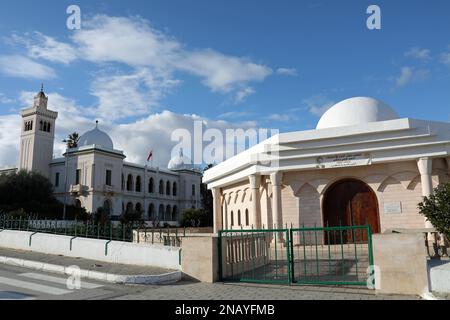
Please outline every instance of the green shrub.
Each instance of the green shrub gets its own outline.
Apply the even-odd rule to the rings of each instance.
[[[450,240],[450,183],[442,184],[435,188],[432,194],[428,197],[424,197],[423,201],[419,205],[420,213],[426,217],[432,224],[437,231],[444,234]]]

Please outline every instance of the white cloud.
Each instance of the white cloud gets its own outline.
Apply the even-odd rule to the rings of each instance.
[[[291,115],[287,114],[272,114],[268,116],[267,119],[274,121],[283,122],[288,122],[293,120],[295,118]]]
[[[303,100],[303,102],[306,106],[310,113],[316,116],[320,117],[330,108],[336,103],[335,101],[331,100],[324,95],[322,94],[317,94],[319,95],[315,95]]]
[[[441,54],[441,55],[440,59],[442,63],[450,67],[450,51],[449,53],[445,53]]]
[[[294,68],[278,68],[276,71],[276,72],[278,75],[289,76],[297,76],[298,74],[297,70]]]
[[[147,21],[140,18],[110,17],[105,15],[96,15],[91,19],[83,21],[83,28],[75,33],[72,39],[77,46],[83,58],[84,59],[96,62],[120,62],[132,66],[152,66],[160,68],[167,67],[172,60],[176,59],[177,52],[180,48],[180,44],[166,35],[151,27]]]
[[[15,100],[13,99],[11,99],[7,97],[2,93],[0,93],[0,104],[10,104],[15,102]]]
[[[68,64],[77,58],[96,63],[102,68],[107,63],[123,64],[134,69],[129,76],[135,84],[134,76],[145,70],[152,78],[152,89],[141,87],[141,93],[146,90],[150,91],[146,95],[165,95],[168,82],[175,83],[180,82],[173,76],[178,72],[185,72],[199,77],[204,85],[213,91],[232,95],[236,103],[244,101],[247,96],[254,93],[254,89],[250,87],[249,83],[262,81],[273,72],[270,68],[262,64],[256,63],[245,57],[226,55],[212,49],[189,49],[183,44],[172,37],[152,27],[148,21],[138,17],[112,17],[104,15],[97,15],[91,18],[84,18],[82,29],[74,32],[70,39],[71,43],[63,43],[41,33],[27,34],[23,37],[15,36],[11,37],[15,42],[24,44],[28,50],[28,55],[34,58],[44,59]],[[92,86],[100,90],[96,96],[101,96],[101,101],[106,100],[98,78]],[[117,82],[121,81],[116,74],[110,74],[110,80]],[[108,75],[104,75],[102,79],[106,80]],[[293,72],[287,68],[284,72]],[[150,76],[144,76],[147,80]],[[139,105],[138,110],[143,109]]]
[[[415,48],[412,48],[405,53],[405,56],[408,57],[416,59],[425,61],[430,59],[430,56],[431,52],[429,49],[425,49],[417,47],[413,47]]]
[[[179,69],[184,70],[204,78],[203,83],[214,91],[228,92],[236,88],[236,86],[241,86],[253,81],[262,81],[272,73],[271,69],[265,66],[254,63],[244,58],[227,56],[213,50],[208,49],[194,52],[186,52],[180,60],[174,62]]]
[[[17,167],[19,144],[19,140],[21,128],[21,122],[20,117],[17,113],[17,115],[1,115],[0,118],[0,169],[15,167]]]
[[[162,111],[131,123],[125,124],[116,124],[103,118],[100,122],[100,129],[108,133],[112,138],[116,149],[123,150],[127,157],[125,161],[144,164],[148,151],[153,150],[154,154],[153,165],[166,168],[169,161],[172,156],[171,152],[178,143],[171,140],[172,131],[182,128],[188,130],[193,137],[194,121],[202,121],[204,129],[214,128],[223,132],[227,129],[241,128],[245,130],[249,128],[254,128],[258,125],[253,121],[236,122],[218,121],[200,117],[194,114],[179,114],[168,111]],[[85,116],[84,108],[78,105],[76,101],[56,93],[49,93],[49,108],[59,112],[56,126],[54,156],[61,157],[66,148],[62,141],[69,134],[75,131],[81,134],[95,127],[94,120]],[[20,133],[20,115],[6,115],[0,117],[0,168],[15,166],[17,162]],[[19,100],[24,107],[29,107],[32,103],[34,92],[21,92]],[[191,157],[191,150],[184,150],[186,156]],[[209,143],[205,142],[203,148]],[[173,150],[175,154],[178,150]]]
[[[100,114],[104,117],[113,120],[135,116],[140,116],[148,114],[153,108],[157,106],[162,98],[173,88],[180,82],[160,75],[156,75],[150,70],[144,68],[133,73],[122,75],[110,75],[98,77],[93,83],[91,87],[91,95],[98,97],[98,106],[90,110],[91,113]]]
[[[77,59],[77,51],[69,44],[57,41],[56,39],[38,32],[35,32],[31,34],[28,33],[23,36],[14,33],[10,38],[7,39],[10,44],[23,44],[27,49],[27,53],[30,58],[47,60],[53,62],[68,64]]]
[[[395,83],[397,87],[403,87],[413,82],[420,81],[427,79],[429,75],[429,71],[425,69],[416,69],[412,67],[408,67],[406,66],[401,68],[400,75],[398,75],[395,79]]]
[[[48,79],[57,77],[55,71],[51,68],[42,64],[36,62],[26,57],[18,55],[4,55],[0,57],[0,72],[10,76],[22,78],[43,79]]]
[[[241,103],[246,100],[247,97],[255,93],[255,91],[254,89],[250,87],[247,87],[242,89],[237,92],[234,101],[234,103],[237,104]]]

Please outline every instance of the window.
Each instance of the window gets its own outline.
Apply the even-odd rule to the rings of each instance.
[[[165,221],[171,221],[172,216],[172,212],[171,207],[170,205],[167,205],[165,213]]]
[[[166,186],[166,195],[170,195],[170,183],[171,182],[167,181]]]
[[[192,196],[195,196],[196,194],[196,188],[194,183],[192,186]]]
[[[59,187],[60,174],[58,171],[55,175],[55,187]]]
[[[245,211],[245,225],[248,226],[249,226],[249,212],[247,208]]]
[[[164,185],[163,180],[160,180],[159,185],[159,194],[163,195],[164,193]]]
[[[155,210],[154,205],[152,202],[149,206],[148,213],[149,218],[152,220],[155,218]]]
[[[33,129],[33,121],[27,121],[26,123],[25,121],[24,131],[32,131]]]
[[[172,212],[172,221],[177,221],[178,219],[178,210],[177,206],[174,206]]]
[[[132,191],[133,182],[133,178],[131,174],[129,174],[127,180],[127,186],[126,190],[128,191]]]
[[[40,125],[39,130],[42,131],[43,131],[43,121],[40,121]]]
[[[238,210],[238,226],[241,226],[241,212],[242,211]]]
[[[47,125],[47,132],[49,132],[50,134],[51,130],[51,125],[49,122]]]
[[[125,186],[124,181],[124,176],[122,173],[121,178],[121,188],[123,191]]]
[[[153,178],[150,178],[148,189],[149,189],[149,193],[154,193],[154,182]]]
[[[81,169],[77,169],[76,171],[75,184],[75,185],[79,185],[80,184],[81,174]]]
[[[231,213],[231,226],[234,226],[234,214],[232,210]]]
[[[142,213],[142,207],[140,203],[137,203],[135,207],[135,211],[138,213]]]
[[[110,170],[106,170],[106,179],[105,184],[108,186],[112,186],[112,171]]]
[[[139,175],[136,179],[136,183],[135,190],[137,192],[141,192],[141,178]]]
[[[176,182],[173,183],[172,192],[173,196],[177,196],[177,186]]]

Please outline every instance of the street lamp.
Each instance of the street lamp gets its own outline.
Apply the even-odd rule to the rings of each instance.
[[[65,175],[64,190],[64,194],[63,213],[63,220],[66,220],[66,215],[67,197],[67,187],[68,163],[68,149],[67,145],[68,141],[65,139],[61,141],[66,144],[66,151],[64,155],[65,157]]]

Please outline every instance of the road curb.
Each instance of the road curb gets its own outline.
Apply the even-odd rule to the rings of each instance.
[[[182,278],[182,271],[177,271],[156,275],[120,275],[90,270],[80,269],[80,277],[83,278],[105,282],[120,284],[147,284],[158,285],[174,283],[180,281]],[[67,275],[73,275],[73,267],[68,267],[35,261],[13,258],[4,256],[0,256],[0,264],[23,267],[25,268],[52,273]]]

